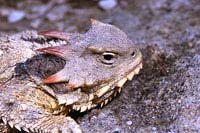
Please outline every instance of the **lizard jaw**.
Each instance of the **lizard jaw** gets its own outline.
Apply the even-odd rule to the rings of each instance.
[[[111,85],[110,84],[103,87],[97,90],[95,93],[89,94],[89,102],[84,104],[76,105],[76,104],[72,106],[73,109],[77,111],[83,112],[91,109],[99,105],[101,106],[99,107],[103,107],[105,105],[114,98],[117,94],[121,92],[123,86],[126,82],[126,81],[130,80],[128,81],[132,80],[133,77],[139,73],[140,69],[142,69],[143,65],[142,63],[139,63],[136,67],[123,78],[117,81]],[[100,98],[100,102],[97,103],[93,103],[93,101],[95,97],[95,96],[99,98]],[[105,98],[104,97],[101,101],[101,97],[102,97],[107,94],[109,95]]]

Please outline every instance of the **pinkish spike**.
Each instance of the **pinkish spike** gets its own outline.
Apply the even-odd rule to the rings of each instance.
[[[68,84],[67,83],[66,88],[73,89],[77,87],[75,84]]]
[[[71,38],[71,34],[70,33],[55,31],[41,31],[43,32],[38,32],[39,35],[41,35],[54,38],[62,39],[67,41]]]
[[[44,48],[36,49],[36,51],[42,52],[54,55],[58,56],[65,59],[70,50],[69,51],[69,47],[67,45],[63,45],[61,46],[48,47]]]
[[[92,24],[94,24],[98,21],[95,19],[91,18],[90,20]]]
[[[49,84],[52,83],[67,82],[69,80],[65,77],[64,73],[65,74],[62,70],[57,73],[50,76],[43,80],[43,83]]]
[[[60,81],[58,77],[56,75],[52,75],[50,76],[42,81],[44,82],[42,83],[46,83],[46,84],[50,83],[54,83]]]

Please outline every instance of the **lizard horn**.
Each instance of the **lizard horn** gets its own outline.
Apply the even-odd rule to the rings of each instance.
[[[58,72],[57,73],[50,76],[45,79],[44,78],[42,82],[46,84],[56,83],[63,82],[67,82],[68,81],[68,77],[67,79],[66,75],[63,75],[66,73],[62,71],[64,70],[62,70]]]
[[[97,20],[93,18],[90,19],[91,24],[93,24],[97,23]]]
[[[69,53],[70,50],[68,46],[67,45],[63,45],[61,46],[56,46],[43,48],[37,49],[35,50],[37,51],[50,54],[55,55],[64,59],[66,58],[68,53]]]
[[[48,37],[56,38],[68,41],[72,36],[72,35],[73,34],[64,32],[56,31],[41,31],[43,32],[38,32],[39,35],[42,35]]]

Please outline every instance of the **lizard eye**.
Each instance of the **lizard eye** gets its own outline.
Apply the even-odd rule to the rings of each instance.
[[[131,54],[132,58],[133,57],[135,56],[135,52],[134,50]]]
[[[116,60],[116,56],[117,57],[115,53],[109,52],[106,52],[102,53],[102,54],[100,58],[100,61],[105,64],[109,65],[113,64]]]

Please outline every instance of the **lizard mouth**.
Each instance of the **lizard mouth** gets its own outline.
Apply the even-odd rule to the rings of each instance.
[[[87,103],[75,104],[72,105],[72,109],[78,111],[83,112],[91,109],[97,106],[103,107],[105,105],[110,101],[118,94],[121,92],[123,86],[127,81],[131,81],[135,75],[137,75],[142,68],[143,66],[142,62],[141,62],[137,65],[122,78],[118,80],[113,81],[106,85],[100,88],[96,91],[92,93],[88,94],[88,101]]]

